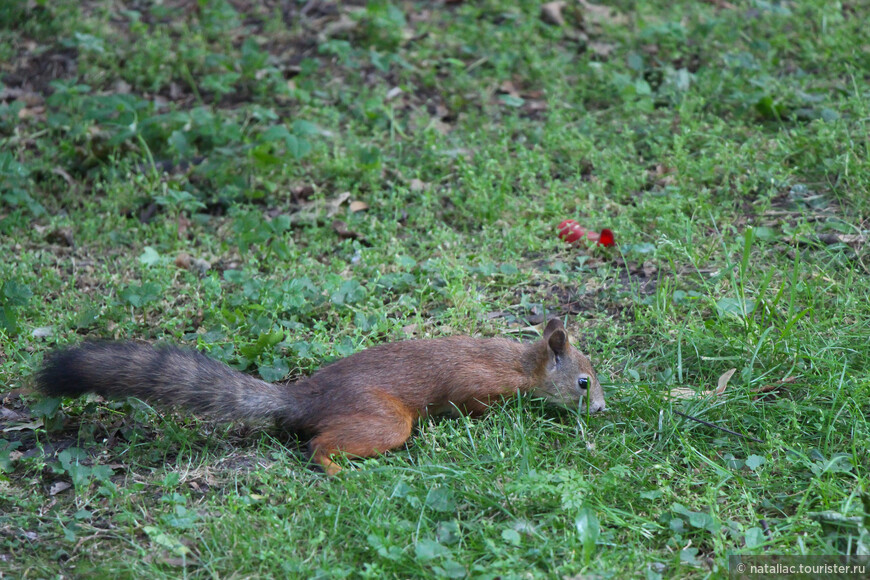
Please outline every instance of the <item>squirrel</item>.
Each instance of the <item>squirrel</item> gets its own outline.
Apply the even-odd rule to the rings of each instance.
[[[585,407],[588,398],[590,413],[605,410],[604,394],[589,359],[572,345],[561,320],[551,319],[538,342],[523,343],[501,338],[473,338],[465,336],[401,341],[372,347],[327,365],[310,376],[290,384],[270,384],[233,369],[198,352],[172,346],[159,347],[133,342],[93,342],[49,354],[36,377],[37,389],[46,396],[76,397],[92,392],[108,398],[135,397],[160,404],[183,407],[219,420],[271,420],[308,441],[309,456],[329,475],[336,475],[342,468],[332,460],[337,453],[366,458],[404,445],[416,420],[431,415],[458,412],[477,416],[498,399],[528,392],[560,405]]]

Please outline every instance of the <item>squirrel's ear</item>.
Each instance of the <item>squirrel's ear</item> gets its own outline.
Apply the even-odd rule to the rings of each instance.
[[[555,355],[562,355],[568,347],[568,336],[564,328],[559,328],[552,332],[547,340],[549,348],[553,351]]]
[[[543,337],[546,341],[556,330],[563,330],[564,332],[564,327],[560,319],[554,318],[549,320],[543,332]]]

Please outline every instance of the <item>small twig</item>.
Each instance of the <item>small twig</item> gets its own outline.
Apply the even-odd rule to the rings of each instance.
[[[722,427],[712,423],[689,415],[675,410],[674,413],[681,416],[705,425],[728,433],[734,435],[760,443],[764,443],[763,440],[750,436]]]

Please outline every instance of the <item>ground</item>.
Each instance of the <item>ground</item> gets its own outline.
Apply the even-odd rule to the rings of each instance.
[[[870,549],[868,466],[870,394],[870,263],[866,244],[870,223],[870,50],[865,29],[870,13],[865,2],[663,1],[469,2],[17,1],[0,12],[0,443],[0,577],[541,577],[723,577],[731,554],[867,554]],[[269,381],[293,381],[333,359],[385,341],[462,334],[532,340],[548,316],[559,316],[595,365],[607,396],[607,413],[588,416],[526,397],[507,400],[483,418],[433,419],[420,423],[405,450],[347,465],[336,479],[312,469],[299,442],[267,426],[220,423],[135,401],[45,399],[33,392],[33,375],[52,348],[85,340],[126,339],[186,345]],[[590,231],[613,230],[615,247],[561,241],[556,225],[572,218]]]

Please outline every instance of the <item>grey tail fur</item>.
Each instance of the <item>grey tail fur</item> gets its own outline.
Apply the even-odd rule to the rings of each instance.
[[[36,379],[38,389],[45,395],[75,397],[91,392],[110,398],[136,397],[151,402],[172,406],[179,406],[221,420],[250,420],[291,419],[294,408],[291,391],[283,387],[267,383],[235,370],[196,351],[170,347],[156,348],[145,344],[126,342],[96,342],[54,352],[48,356]]]

